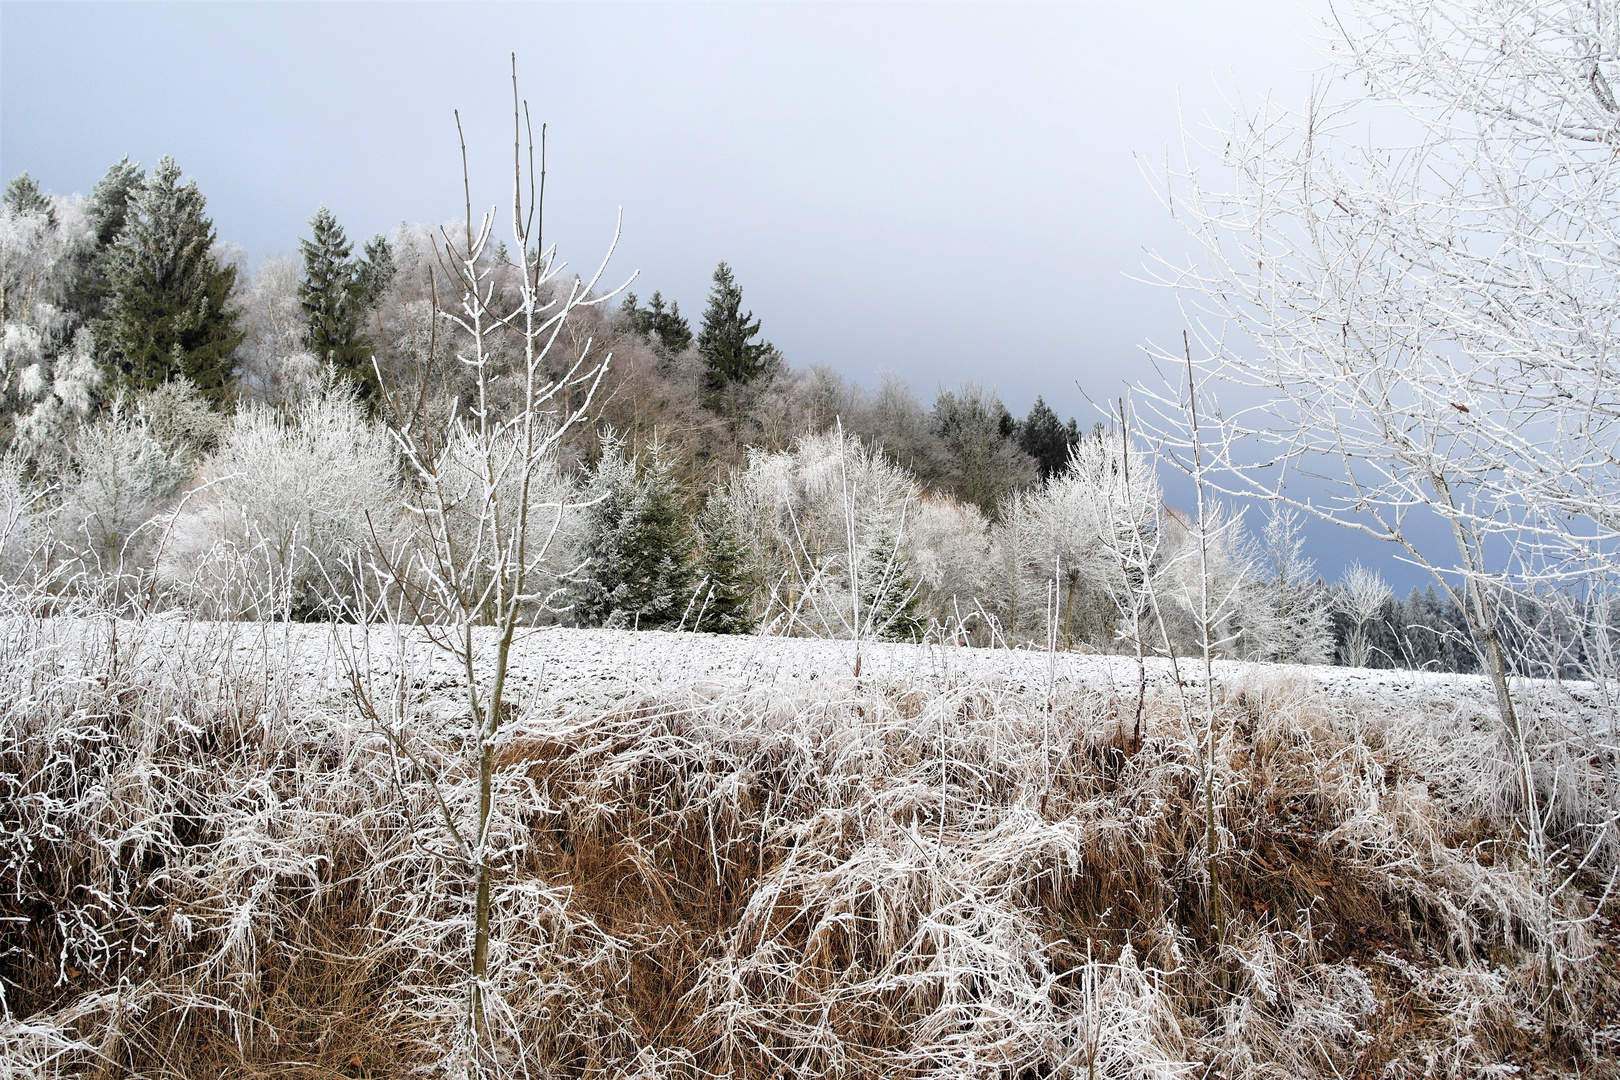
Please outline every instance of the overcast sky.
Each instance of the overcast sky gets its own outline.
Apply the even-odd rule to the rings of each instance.
[[[85,191],[123,153],[149,165],[166,152],[199,181],[221,235],[253,256],[292,251],[314,208],[324,202],[359,239],[403,221],[443,221],[462,212],[454,110],[466,121],[480,203],[507,195],[510,155],[509,52],[517,52],[522,90],[550,126],[550,219],[563,253],[577,268],[600,257],[621,206],[625,233],[613,266],[643,296],[658,288],[697,315],[716,261],[730,261],[768,335],[795,364],[826,363],[869,385],[880,368],[899,372],[928,400],[938,384],[971,379],[994,385],[1019,413],[1041,392],[1067,415],[1088,410],[1074,384],[1103,399],[1139,369],[1142,341],[1175,336],[1175,311],[1161,292],[1135,282],[1147,248],[1186,249],[1140,171],[1179,140],[1183,112],[1194,125],[1226,114],[1223,90],[1301,100],[1317,63],[1310,9],[1284,2],[1114,3],[1049,5],[545,4],[35,4],[0,5],[0,172],[28,171],[54,192]]]
[[[1038,395],[1087,424],[1097,417],[1079,388],[1101,402],[1148,375],[1142,344],[1177,339],[1181,325],[1172,296],[1140,281],[1150,248],[1172,256],[1190,250],[1141,171],[1193,133],[1224,123],[1236,94],[1298,105],[1319,65],[1313,4],[1219,0],[1024,5],[842,4],[45,4],[4,1],[0,15],[0,173],[30,172],[53,192],[85,191],[123,153],[149,166],[166,153],[199,181],[221,235],[254,258],[292,252],[316,206],[327,204],[357,240],[404,222],[441,222],[463,213],[454,109],[466,123],[477,204],[510,197],[510,53],[517,52],[522,92],[550,128],[548,231],[575,268],[595,265],[622,206],[625,226],[613,271],[643,297],[659,289],[696,321],[717,260],[729,261],[766,333],[796,365],[827,364],[868,385],[891,369],[930,401],[937,387],[971,379],[992,386],[1021,415]],[[1330,576],[1362,546],[1321,534],[1312,546]]]

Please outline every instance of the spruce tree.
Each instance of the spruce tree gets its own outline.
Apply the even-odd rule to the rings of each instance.
[[[1071,417],[1066,427],[1059,419],[1056,413],[1038,396],[1027,417],[1019,427],[1019,442],[1022,450],[1035,461],[1039,479],[1044,481],[1064,470],[1067,466],[1071,450],[1080,441],[1076,421]]]
[[[339,375],[352,379],[365,399],[375,399],[379,385],[370,362],[371,350],[361,330],[361,319],[366,303],[367,282],[359,262],[352,257],[352,245],[334,216],[323,204],[310,220],[312,238],[299,240],[305,270],[297,294],[306,321],[305,344],[321,363],[331,365]]]
[[[55,229],[57,221],[53,202],[40,188],[37,182],[26,171],[11,180],[6,186],[2,204],[14,215],[38,214],[44,217],[48,228]]]
[[[235,267],[221,265],[211,253],[217,234],[205,211],[205,201],[194,181],[182,184],[180,167],[164,156],[151,177],[129,200],[126,221],[106,259],[109,303],[97,337],[105,343],[113,382],[134,390],[151,389],[180,374],[190,380],[211,404],[219,405],[226,398],[231,356],[245,335],[237,328],[238,311],[228,305],[236,279]]]
[[[771,368],[776,352],[769,342],[752,342],[760,330],[760,322],[753,317],[753,312],[741,312],[742,293],[728,264],[720,262],[714,274],[711,292],[696,346],[704,361],[706,393],[712,407],[722,392],[732,385],[745,385],[759,378]]]
[[[94,233],[94,245],[81,256],[67,304],[85,324],[94,325],[105,317],[111,294],[109,276],[113,246],[126,224],[130,202],[140,191],[144,178],[143,171],[126,156],[111,166],[93,188],[86,205],[87,214]],[[110,350],[103,347],[99,349],[104,362]]]
[[[755,622],[752,613],[752,588],[749,547],[733,515],[720,497],[712,497],[699,520],[702,554],[698,565],[697,608],[694,612],[693,626],[698,631],[725,634],[744,634],[754,632]]]
[[[625,456],[622,440],[611,436],[605,439],[602,457],[591,476],[588,489],[595,500],[588,513],[582,565],[573,586],[575,620],[582,625],[650,629],[678,626],[693,598],[692,544],[671,464],[654,444],[645,468]]]
[[[919,641],[925,628],[918,611],[917,583],[907,554],[899,542],[898,532],[887,526],[879,526],[874,531],[858,563],[861,630],[881,640],[896,641]]]
[[[358,267],[358,279],[365,306],[372,309],[376,306],[395,277],[396,269],[392,245],[385,235],[374,234],[373,239],[364,245],[364,259]]]
[[[679,312],[678,302],[666,306],[660,292],[654,291],[647,308],[641,308],[636,294],[628,293],[620,308],[631,330],[651,343],[665,359],[672,359],[691,346],[693,338],[688,322]]]

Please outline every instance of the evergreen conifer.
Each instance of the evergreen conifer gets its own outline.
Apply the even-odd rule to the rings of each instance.
[[[126,220],[106,258],[108,305],[97,336],[105,343],[113,381],[133,390],[152,389],[178,374],[187,377],[211,404],[219,405],[226,397],[231,355],[245,335],[237,328],[238,311],[228,305],[236,279],[236,267],[221,265],[211,252],[217,236],[195,181],[181,184],[181,171],[171,158],[163,157],[152,176],[129,200]]]
[[[666,359],[672,359],[691,346],[694,338],[687,320],[680,315],[678,301],[666,307],[660,292],[654,291],[647,308],[641,308],[636,294],[628,293],[620,308],[632,331],[652,343]]]
[[[363,300],[367,307],[375,307],[395,277],[396,269],[392,245],[385,235],[374,234],[373,239],[364,245],[364,259],[358,267],[358,279]]]
[[[37,182],[25,171],[11,180],[6,186],[3,198],[4,207],[16,215],[35,214],[44,215],[48,228],[55,229],[57,222],[53,202],[40,188]]]
[[[752,614],[752,585],[750,577],[750,551],[733,515],[720,497],[712,497],[699,520],[702,552],[698,567],[697,607],[693,613],[694,627],[698,631],[727,634],[744,634],[753,632],[756,624]]]
[[[312,353],[321,361],[332,366],[339,374],[353,380],[365,399],[375,399],[378,383],[370,362],[371,350],[361,331],[361,319],[366,303],[367,283],[359,262],[352,257],[352,245],[334,216],[323,204],[310,220],[312,238],[299,241],[305,269],[297,294],[306,321],[305,342]]]
[[[112,247],[126,224],[130,202],[142,187],[144,173],[127,155],[109,168],[93,188],[85,208],[94,234],[94,244],[82,254],[67,304],[84,324],[94,325],[105,316],[111,293],[109,275]],[[103,360],[107,359],[108,348],[98,348]]]
[[[741,312],[742,293],[729,266],[721,261],[714,274],[712,288],[696,345],[704,362],[705,391],[712,407],[722,392],[732,385],[746,385],[769,371],[777,354],[770,342],[752,342],[760,330],[760,322],[753,317],[753,312]]]
[[[860,559],[858,576],[862,631],[880,640],[897,641],[917,641],[921,639],[925,626],[919,614],[918,585],[907,554],[899,541],[898,533],[887,525],[875,529]]]
[[[581,569],[573,586],[575,618],[581,625],[652,629],[678,626],[693,597],[692,542],[672,466],[655,443],[649,452],[649,461],[641,469],[625,455],[622,439],[610,435],[604,439],[603,454],[589,481],[590,494],[597,500],[589,510]]]
[[[1080,441],[1076,422],[1072,417],[1066,426],[1060,421],[1056,413],[1038,396],[1028,415],[1019,428],[1019,442],[1023,451],[1035,461],[1039,479],[1044,481],[1066,469],[1072,448]]]

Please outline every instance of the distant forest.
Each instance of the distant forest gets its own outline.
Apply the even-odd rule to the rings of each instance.
[[[1040,398],[1019,418],[985,385],[940,387],[928,405],[893,375],[866,388],[825,367],[796,367],[765,337],[767,320],[748,309],[737,273],[721,262],[700,313],[691,319],[659,291],[620,294],[577,309],[553,349],[560,414],[583,407],[586,421],[567,428],[555,465],[557,555],[548,565],[553,587],[532,612],[535,623],[846,636],[1153,654],[1191,648],[1185,513],[1163,505],[1154,470],[1113,426],[1063,420]],[[65,604],[90,593],[128,605],[174,605],[221,618],[350,617],[357,608],[334,598],[369,589],[356,553],[379,544],[410,545],[410,523],[399,520],[403,477],[389,429],[427,428],[476,388],[446,308],[433,228],[407,225],[358,245],[324,206],[316,211],[294,257],[248,261],[218,238],[199,188],[167,157],[149,172],[124,158],[84,197],[51,195],[24,173],[6,185],[0,251],[0,439],[5,443],[4,572]],[[1343,582],[1327,584],[1304,557],[1298,517],[1281,510],[1265,522],[1228,529],[1219,568],[1231,585],[1219,649],[1241,659],[1472,671],[1476,653],[1458,605],[1432,587],[1398,600],[1376,574],[1354,566]],[[1559,670],[1582,643],[1553,633],[1558,648],[1518,655],[1522,671]],[[1122,521],[1156,552],[1134,567],[1118,558]],[[610,352],[612,362],[590,386],[571,373]],[[497,282],[515,265],[499,245],[489,257]],[[1520,623],[1556,626],[1558,611],[1519,612]],[[1167,604],[1149,621],[1141,595],[1157,588]],[[501,400],[476,403],[498,417]]]

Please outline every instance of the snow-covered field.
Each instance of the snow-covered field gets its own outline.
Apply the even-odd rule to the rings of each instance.
[[[1203,686],[1204,666],[1196,658],[1148,658],[1139,666],[1135,657],[922,644],[752,636],[550,627],[520,632],[513,646],[511,681],[516,694],[557,705],[586,704],[648,691],[728,692],[774,688],[795,697],[837,694],[854,681],[858,656],[861,679],[883,684],[944,688],[968,683],[1022,693],[1044,689],[1136,693],[1144,675],[1149,692],[1171,692],[1178,677],[1186,688]],[[297,623],[212,623],[160,618],[114,630],[110,621],[62,619],[13,625],[7,633],[43,634],[43,643],[71,647],[119,633],[139,636],[151,649],[149,663],[171,648],[210,640],[222,665],[264,664],[301,692],[318,695],[347,689],[352,668],[379,679],[408,670],[418,689],[449,692],[463,676],[456,661],[421,629]],[[1489,688],[1480,676],[1411,671],[1217,661],[1212,665],[1217,684],[1235,687],[1259,677],[1297,679],[1333,698],[1350,698],[1397,707],[1489,702]],[[1566,687],[1578,701],[1591,698],[1593,688],[1578,683]],[[480,654],[493,657],[494,630],[475,631],[487,640]]]

